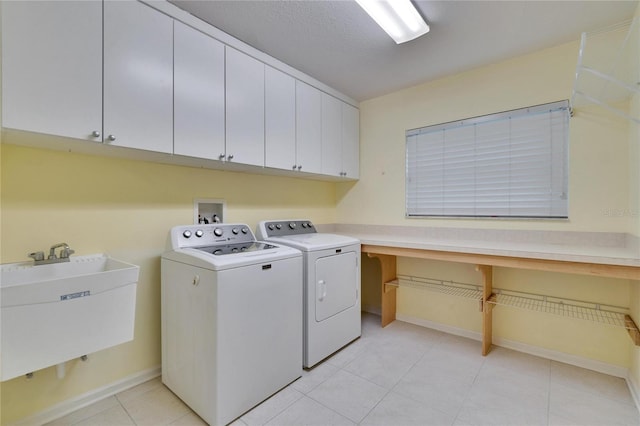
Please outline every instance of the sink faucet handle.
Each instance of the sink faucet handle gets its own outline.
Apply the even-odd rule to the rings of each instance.
[[[63,259],[65,259],[70,257],[70,255],[75,253],[75,251],[67,246],[66,246],[61,250],[60,254],[60,258]]]
[[[28,257],[30,257],[36,261],[36,262],[44,260],[44,253],[43,251],[40,251],[36,252],[28,254]]]

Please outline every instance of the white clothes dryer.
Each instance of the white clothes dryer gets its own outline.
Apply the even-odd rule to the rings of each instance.
[[[361,306],[360,289],[361,285],[360,262],[361,258],[360,241],[354,238],[340,235],[317,232],[310,220],[270,220],[260,222],[257,229],[258,239],[295,248],[303,252],[303,270],[304,274],[303,287],[303,367],[310,368],[361,335]]]
[[[256,241],[250,229],[244,224],[179,225],[170,231],[169,249],[161,258],[162,381],[168,387],[210,425],[226,425],[302,375],[302,339],[302,290],[300,286],[302,271],[302,256],[299,251],[289,247]]]

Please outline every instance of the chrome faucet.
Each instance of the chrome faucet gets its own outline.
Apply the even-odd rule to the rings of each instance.
[[[76,253],[65,243],[60,243],[53,245],[50,249],[49,255],[46,260],[42,251],[31,253],[28,256],[34,259],[35,266],[36,265],[48,264],[64,262],[69,262],[71,254]],[[60,253],[60,258],[56,254],[56,249],[61,248]]]

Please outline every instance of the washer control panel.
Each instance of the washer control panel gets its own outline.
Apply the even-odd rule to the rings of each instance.
[[[171,249],[194,247],[209,246],[221,244],[232,244],[250,242],[255,242],[255,236],[249,227],[245,224],[204,224],[177,226],[171,229],[170,236]]]
[[[263,221],[259,223],[258,233],[264,238],[292,235],[313,233],[317,233],[314,224],[309,220],[281,220],[277,221]]]

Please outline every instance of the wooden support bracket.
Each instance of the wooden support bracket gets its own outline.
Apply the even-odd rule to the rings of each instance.
[[[633,342],[636,346],[640,346],[640,331],[637,326],[633,320],[629,315],[625,315],[625,325],[628,332]]]
[[[487,302],[493,294],[492,283],[492,266],[488,265],[477,265],[476,270],[482,273],[483,290],[481,302],[482,306],[482,355],[485,356],[490,352],[492,343],[492,314],[493,304]]]
[[[396,256],[380,254],[368,253],[368,257],[372,258],[376,258],[380,261],[381,268],[381,325],[384,327],[396,319],[396,287],[386,284],[395,280],[396,280]]]

